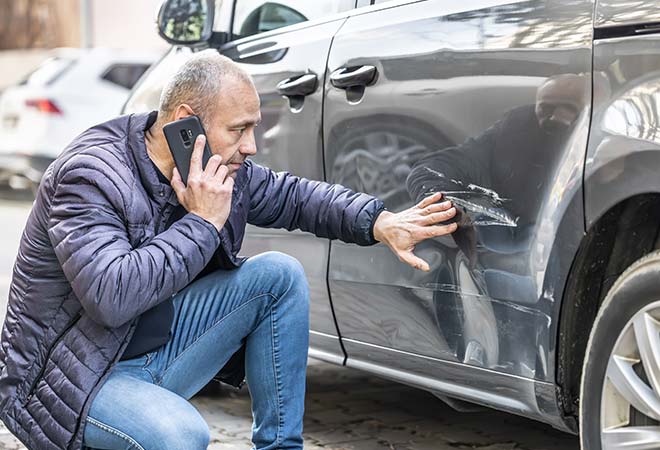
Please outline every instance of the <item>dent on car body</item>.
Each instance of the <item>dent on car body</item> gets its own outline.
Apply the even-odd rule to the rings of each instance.
[[[463,209],[472,216],[471,224],[475,226],[500,226],[517,227],[518,217],[514,217],[501,206],[510,199],[501,198],[496,191],[470,183],[466,185],[459,180],[451,179],[450,181],[458,187],[465,187],[465,190],[447,190],[437,191],[429,190],[424,195],[430,195],[436,192],[442,192],[444,198],[450,200],[454,204]],[[442,179],[446,178],[445,175],[433,169],[426,167],[425,169],[432,174]]]

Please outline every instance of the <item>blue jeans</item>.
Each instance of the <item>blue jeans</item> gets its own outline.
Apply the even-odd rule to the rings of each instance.
[[[210,440],[209,427],[197,410],[188,400],[209,382],[245,341],[246,347],[246,377],[251,397],[253,418],[252,440],[257,449],[300,449],[303,445],[302,433],[309,326],[309,301],[308,288],[302,266],[293,258],[277,252],[269,252],[248,259],[240,268],[232,271],[217,270],[192,283],[175,295],[173,299],[175,313],[169,342],[157,349],[142,356],[118,362],[92,402],[84,427],[84,445],[95,449],[138,450],[206,450]]]

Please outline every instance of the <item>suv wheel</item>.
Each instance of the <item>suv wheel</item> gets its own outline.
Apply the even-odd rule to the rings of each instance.
[[[608,293],[598,313],[588,342],[582,376],[580,399],[580,423],[581,445],[584,450],[607,450],[622,449],[633,450],[660,449],[660,251],[656,251],[635,262],[618,278]]]

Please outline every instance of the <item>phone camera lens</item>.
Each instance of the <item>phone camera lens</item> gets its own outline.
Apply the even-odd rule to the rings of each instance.
[[[180,135],[183,141],[184,145],[184,146],[188,147],[191,143],[191,139],[190,139],[186,130],[180,130]]]

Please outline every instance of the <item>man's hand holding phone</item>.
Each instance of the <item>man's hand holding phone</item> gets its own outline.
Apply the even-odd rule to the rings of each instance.
[[[228,169],[225,165],[221,165],[222,159],[220,155],[212,155],[202,170],[202,155],[206,140],[205,135],[197,135],[191,157],[190,170],[187,180],[187,185],[184,184],[176,167],[174,168],[171,183],[180,203],[185,207],[187,211],[195,214],[210,222],[219,230],[223,227],[230,213],[234,179],[228,175]]]

